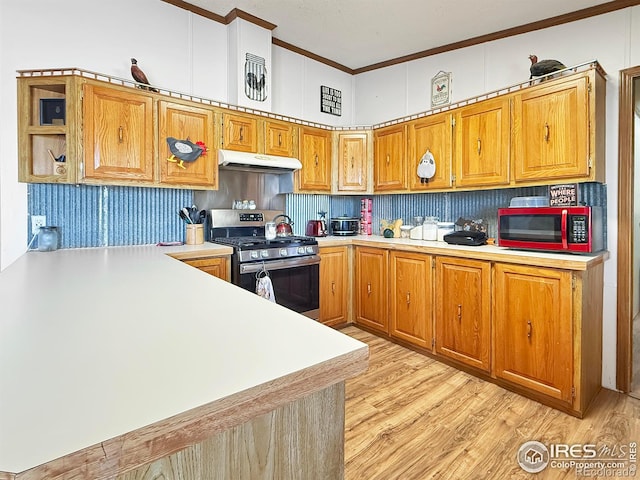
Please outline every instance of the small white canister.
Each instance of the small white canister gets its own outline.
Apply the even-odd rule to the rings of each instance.
[[[438,217],[429,216],[425,218],[423,225],[423,240],[436,241],[437,239],[438,221]]]
[[[455,229],[455,225],[454,222],[438,222],[437,227],[437,241],[444,242],[444,236],[450,233],[453,233]]]

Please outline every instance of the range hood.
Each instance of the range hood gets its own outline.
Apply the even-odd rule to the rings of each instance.
[[[301,168],[302,164],[297,158],[260,154],[241,152],[220,149],[218,150],[219,162],[219,168],[224,169],[228,169],[257,172],[261,172],[278,174],[292,172]]]

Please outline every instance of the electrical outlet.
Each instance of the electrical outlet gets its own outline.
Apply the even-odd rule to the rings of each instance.
[[[40,227],[45,226],[46,226],[46,216],[42,215],[32,215],[31,218],[31,226],[32,234],[36,235],[39,231]]]

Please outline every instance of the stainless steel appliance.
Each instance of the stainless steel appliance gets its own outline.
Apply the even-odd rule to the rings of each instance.
[[[336,236],[355,235],[359,234],[360,224],[360,218],[343,216],[341,217],[331,218],[330,221],[331,234]]]
[[[500,246],[523,249],[555,251],[577,253],[594,253],[604,249],[604,235],[603,212],[601,207],[579,206],[569,206],[567,207],[518,207],[502,208],[498,210],[498,237]]]
[[[317,240],[311,237],[297,236],[286,236],[269,239],[265,238],[265,225],[283,212],[268,210],[244,210],[214,209],[208,211],[207,218],[208,241],[233,247],[234,251],[231,257],[231,279],[232,283],[255,293],[257,277],[267,272],[273,285],[275,299],[277,303],[311,318],[319,319],[319,268],[320,260]]]

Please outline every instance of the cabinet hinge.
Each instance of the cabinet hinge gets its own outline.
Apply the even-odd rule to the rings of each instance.
[[[451,184],[454,185],[455,185],[456,180],[456,176],[457,175],[453,174],[451,176]]]
[[[591,157],[589,157],[588,160],[588,168],[591,169],[593,165],[593,162]]]
[[[590,94],[592,90],[592,84],[589,82],[588,81],[587,90]]]
[[[432,348],[435,348],[436,342],[435,338],[432,338]]]
[[[454,127],[456,126],[456,121],[455,117],[452,117],[451,120],[451,126]]]
[[[574,399],[575,399],[576,395],[575,388],[576,387],[572,386],[571,391],[571,398]]]
[[[434,256],[433,258],[432,256],[431,260],[431,264],[432,268],[435,268],[436,261]]]
[[[575,290],[576,286],[576,281],[575,274],[572,274],[571,281],[571,286],[572,290]]]

